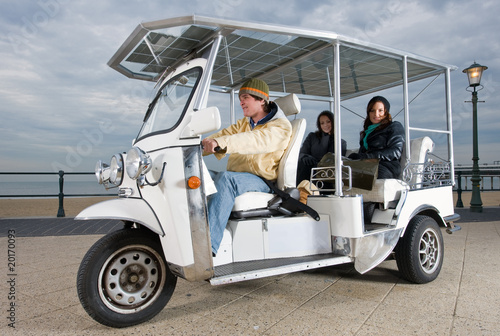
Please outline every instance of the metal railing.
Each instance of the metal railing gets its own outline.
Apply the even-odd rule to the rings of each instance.
[[[500,165],[482,165],[479,167],[480,171],[480,191],[500,191]],[[455,171],[456,183],[455,185],[457,194],[457,200],[456,207],[463,208],[463,202],[461,197],[463,191],[467,191],[472,190],[472,185],[471,181],[472,175],[472,167],[455,167]],[[487,186],[489,183],[489,189]]]
[[[65,217],[64,204],[64,197],[83,197],[106,196],[113,196],[112,194],[106,193],[80,193],[64,194],[64,175],[94,175],[94,172],[65,172],[61,170],[58,172],[0,172],[0,175],[59,175],[59,194],[25,194],[7,195],[1,194],[0,198],[7,198],[28,197],[32,198],[45,197],[58,197],[59,203],[57,217]],[[480,191],[500,191],[500,165],[482,165],[480,168],[480,176],[481,180],[480,187]],[[468,187],[472,176],[472,167],[467,167],[457,166],[455,169],[455,190],[457,193],[457,202],[456,207],[463,207],[463,203],[461,197],[462,191],[469,191]],[[436,180],[435,176],[429,179],[427,178],[423,180],[435,181]],[[488,184],[484,181],[489,181],[489,188],[485,187]],[[433,169],[432,173],[435,175],[436,173]],[[442,178],[438,178],[439,181],[442,182]]]
[[[447,185],[452,185],[451,172],[451,165],[448,163],[435,163],[429,161],[425,163],[408,164],[404,169],[401,180],[405,183],[400,185],[403,188],[408,188],[411,190],[424,189]],[[350,191],[354,186],[362,189],[372,186],[376,177],[369,167],[357,165],[357,167],[343,166],[342,171],[342,183],[344,191]],[[335,167],[325,167],[313,168],[311,172],[311,182],[317,187],[320,192],[331,192],[335,191]]]
[[[32,198],[47,197],[58,197],[59,201],[59,205],[57,213],[57,217],[65,217],[64,204],[64,197],[83,197],[106,196],[113,196],[108,193],[92,193],[94,194],[89,193],[81,194],[78,193],[74,194],[64,194],[64,175],[94,175],[94,172],[65,172],[61,170],[58,172],[0,172],[0,175],[59,175],[59,194],[27,194],[5,195],[0,195],[0,198],[7,198],[28,197]]]

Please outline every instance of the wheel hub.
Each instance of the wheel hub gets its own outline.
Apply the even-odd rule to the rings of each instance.
[[[432,273],[434,269],[438,266],[439,245],[437,236],[435,232],[431,230],[426,230],[422,236],[420,243],[420,260],[422,268],[426,273]]]
[[[128,292],[133,293],[139,291],[146,284],[148,279],[147,274],[147,269],[137,264],[133,264],[126,268],[121,272],[119,280],[122,286],[122,288]]]
[[[152,251],[131,248],[115,254],[114,258],[110,259],[102,274],[101,282],[102,284],[101,293],[105,298],[107,303],[114,309],[134,311],[147,304],[156,294],[161,280],[160,275],[161,273],[158,268],[158,260]]]

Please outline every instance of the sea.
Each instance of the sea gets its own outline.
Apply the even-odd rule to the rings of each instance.
[[[0,181],[0,197],[4,199],[13,198],[50,198],[57,197],[60,191],[58,177],[51,181]],[[103,185],[99,185],[95,179],[92,181],[77,181],[65,180],[63,186],[63,192],[65,196],[72,195],[79,195],[77,197],[82,197],[100,195],[117,195],[118,190],[115,188],[108,190],[105,189]]]

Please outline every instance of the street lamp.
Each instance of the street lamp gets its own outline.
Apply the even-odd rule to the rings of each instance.
[[[488,68],[475,62],[470,66],[462,71],[467,74],[469,83],[469,87],[471,87],[474,91],[466,90],[472,92],[473,116],[473,164],[471,181],[472,185],[472,193],[470,205],[470,212],[482,212],[483,210],[480,192],[480,181],[481,181],[478,163],[479,158],[478,155],[478,136],[477,113],[477,103],[478,101],[477,92],[483,88],[480,84],[482,72]]]

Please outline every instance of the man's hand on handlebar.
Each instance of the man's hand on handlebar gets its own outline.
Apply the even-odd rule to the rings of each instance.
[[[203,139],[201,144],[204,152],[209,153],[215,153],[219,151],[220,151],[221,148],[219,146],[216,140],[210,138],[207,138]]]

